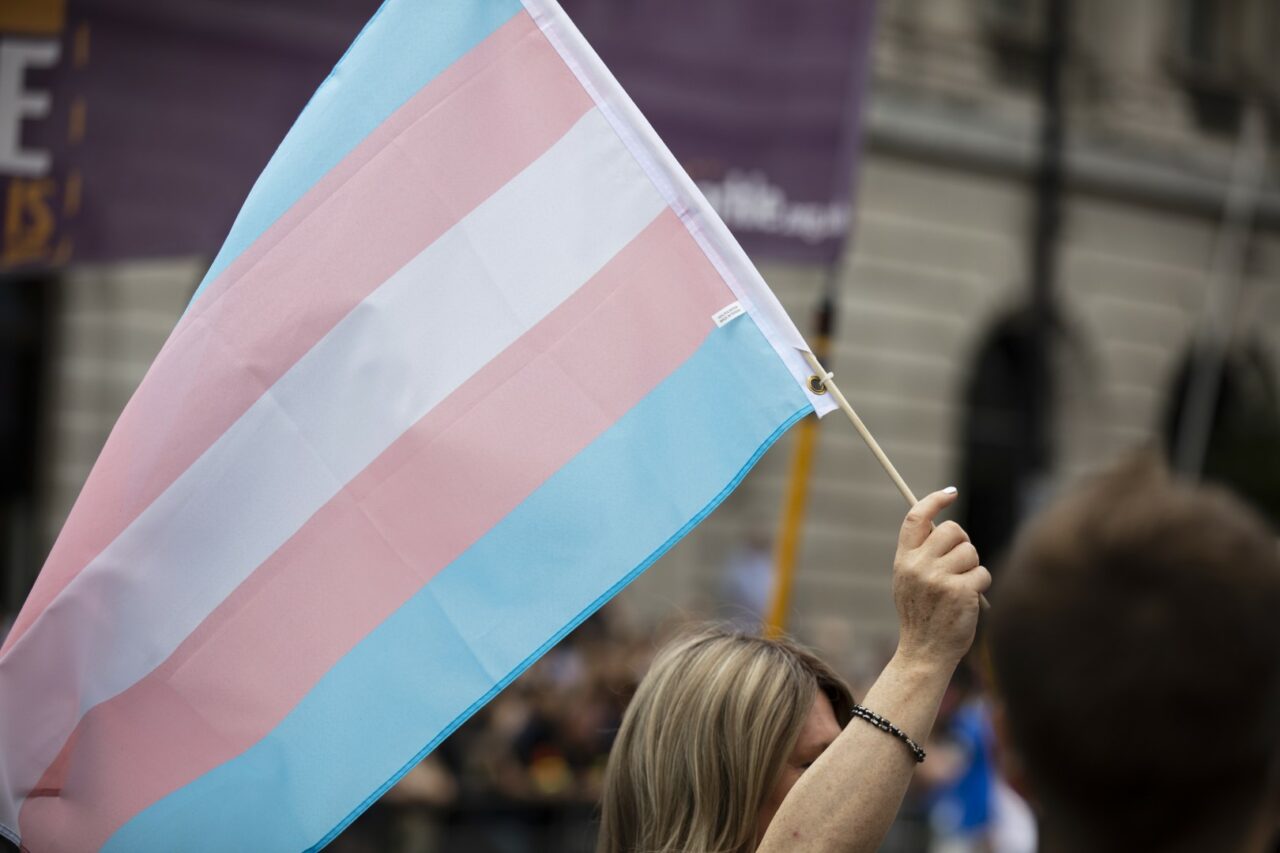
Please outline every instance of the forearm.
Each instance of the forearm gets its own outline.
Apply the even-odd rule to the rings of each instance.
[[[784,800],[758,848],[758,853],[876,851],[895,817],[916,765],[913,755],[902,741],[859,719],[854,719],[806,772]],[[942,697],[954,667],[908,660],[900,653],[892,659],[862,702],[865,706],[896,725],[919,743],[923,743],[932,727]]]

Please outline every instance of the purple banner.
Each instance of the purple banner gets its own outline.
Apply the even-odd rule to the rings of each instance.
[[[379,4],[378,0],[3,0],[0,17],[0,272],[85,260],[204,254],[216,252],[249,188],[307,100]],[[834,261],[847,228],[851,179],[871,23],[871,0],[567,0],[566,8],[754,257],[824,262]]]
[[[6,125],[0,105],[0,153],[7,138],[16,139],[24,157],[18,168],[0,154],[0,187],[5,201],[0,270],[76,260],[99,260],[215,253],[251,186],[308,99],[379,4],[378,0],[70,0],[66,8],[50,0],[3,0],[39,9],[59,6],[58,19],[33,13],[47,25],[42,33],[19,30],[0,12],[0,50],[39,48],[38,62],[0,64],[0,90],[47,102],[48,109],[28,109]]]
[[[701,188],[752,257],[832,264],[838,255],[849,226],[854,163],[859,147],[861,109],[865,92],[875,0],[561,0],[563,6]]]

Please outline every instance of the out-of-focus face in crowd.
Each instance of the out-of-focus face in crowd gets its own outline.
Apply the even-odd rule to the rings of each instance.
[[[997,723],[1010,760],[1008,769],[1040,812],[1042,850],[1169,850],[1270,851],[1280,816],[1280,553],[1275,535],[1257,515],[1223,492],[1179,484],[1151,462],[1138,461],[1096,481],[1054,506],[1024,532],[997,578],[988,625],[992,664],[1001,705]]]

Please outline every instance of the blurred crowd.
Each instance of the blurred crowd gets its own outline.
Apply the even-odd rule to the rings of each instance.
[[[342,835],[330,848],[341,853],[464,851],[468,853],[587,853],[594,850],[599,798],[606,760],[623,712],[657,648],[682,626],[674,623],[646,633],[633,627],[614,603],[591,617],[443,742]],[[988,701],[980,666],[966,663],[958,672],[944,702],[932,741],[925,747],[930,754],[883,849],[889,853],[1028,853],[1034,849],[1034,826],[1029,811],[997,775]],[[850,678],[858,696],[869,685]],[[733,621],[741,628],[748,617],[739,611]]]
[[[520,853],[524,851],[591,851],[594,846],[594,820],[607,756],[622,715],[654,648],[653,639],[632,633],[612,609],[607,608],[592,616],[459,728],[335,842],[332,849],[349,853],[360,851],[474,851],[478,853]]]

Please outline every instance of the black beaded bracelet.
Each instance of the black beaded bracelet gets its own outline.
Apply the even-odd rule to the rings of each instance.
[[[858,704],[853,704],[852,709],[853,715],[870,723],[883,731],[888,733],[903,741],[913,754],[916,762],[921,764],[925,759],[926,753],[911,737],[886,719]]]

